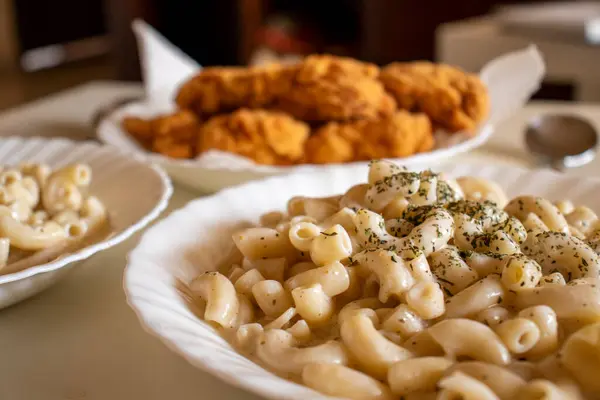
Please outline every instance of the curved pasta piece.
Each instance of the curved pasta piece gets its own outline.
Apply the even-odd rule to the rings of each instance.
[[[265,330],[272,329],[283,329],[285,325],[287,325],[291,320],[293,318],[297,315],[296,308],[291,307],[280,315],[280,316],[263,326]]]
[[[405,296],[405,300],[409,307],[415,311],[422,319],[431,319],[439,317],[445,313],[445,307],[444,294],[439,284],[429,281],[420,281],[407,292]]]
[[[518,309],[523,309],[534,306],[545,305],[553,309],[558,319],[579,320],[582,322],[593,322],[600,321],[600,287],[588,284],[575,286],[547,285],[531,289],[527,289],[517,292],[510,301]]]
[[[465,214],[458,214],[454,216],[455,226],[454,243],[462,250],[471,250],[496,254],[514,254],[520,252],[519,245],[526,239],[526,233],[525,229],[519,221],[513,218],[510,218],[499,224],[492,225],[484,231],[483,226],[476,220]]]
[[[273,280],[263,280],[255,283],[251,289],[254,299],[260,308],[267,316],[276,317],[280,315],[289,308],[293,306],[290,294],[285,290],[280,282]]]
[[[446,293],[453,295],[460,292],[479,279],[477,272],[471,268],[468,264],[463,261],[455,247],[448,247],[433,253],[429,256],[431,270]]]
[[[461,200],[454,202],[443,205],[452,215],[465,214],[475,220],[479,221],[486,232],[493,227],[501,225],[509,218],[508,214],[493,203],[488,201],[480,202],[465,200]]]
[[[556,232],[543,232],[535,237],[532,241],[523,246],[523,253],[527,255],[540,264],[545,275],[556,271],[557,270],[567,277],[567,281],[577,278],[584,278],[589,277],[596,278],[600,277],[600,257],[586,243],[574,237],[564,233]]]
[[[537,215],[533,213],[529,213],[526,218],[522,220],[523,224],[529,235],[535,236],[541,233],[551,231]]]
[[[239,309],[239,302],[237,294],[231,281],[221,274],[217,272],[207,272],[194,279],[190,284],[190,288],[194,294],[200,297],[207,303],[204,315],[204,319],[208,321],[214,322],[225,328],[230,328],[235,326],[236,321]]]
[[[389,203],[383,210],[381,213],[385,220],[398,218],[402,218],[403,213],[407,209],[410,204],[406,198],[402,197],[397,197]]]
[[[342,343],[335,341],[329,341],[317,346],[300,348],[296,347],[294,337],[289,333],[283,330],[273,329],[264,332],[256,348],[256,356],[264,363],[277,372],[284,373],[301,374],[304,367],[309,364],[314,363],[320,363],[348,365],[348,357],[347,350]]]
[[[289,225],[291,226],[288,231],[288,236],[291,243],[294,247],[300,251],[306,252],[310,251],[311,245],[314,238],[318,236],[321,232],[320,228],[313,223],[303,221]]]
[[[378,249],[373,251],[364,251],[353,256],[354,261],[365,267],[375,275],[380,285],[379,294],[380,301],[384,303],[388,301],[392,296],[399,297],[414,285],[414,279],[411,274],[404,261],[397,254],[392,251]]]
[[[323,221],[320,225],[322,229],[326,229],[330,228],[335,225],[341,225],[345,231],[349,234],[354,231],[355,227],[354,222],[354,217],[356,212],[352,209],[345,207]]]
[[[490,180],[480,177],[466,176],[464,177],[460,177],[456,180],[467,200],[478,201],[490,201],[497,205],[500,208],[504,208],[508,202],[508,198],[500,186],[496,183]]]
[[[493,274],[501,274],[503,269],[511,255],[504,255],[487,253],[467,252],[463,253],[464,260],[469,267],[476,271],[479,277],[484,277]]]
[[[345,319],[341,327],[341,335],[343,342],[352,354],[363,371],[379,379],[384,379],[390,366],[396,362],[412,357],[410,352],[388,340],[376,330],[371,319],[361,313],[357,313]]]
[[[403,219],[399,218],[395,218],[393,219],[389,219],[385,220],[385,227],[387,231],[391,233],[394,237],[398,238],[402,238],[410,234],[410,232],[415,228],[413,224]]]
[[[556,385],[548,380],[538,379],[528,383],[523,387],[521,389],[515,399],[520,400],[540,399],[549,400],[554,400],[575,399]]]
[[[384,177],[370,185],[366,192],[365,199],[369,208],[376,211],[382,211],[395,197],[409,197],[416,193],[419,189],[421,179],[419,173],[402,171]]]
[[[312,363],[306,365],[302,371],[302,380],[305,385],[324,394],[331,396],[341,397],[354,400],[393,400],[394,398],[388,387],[380,382],[365,374],[347,367],[336,364]]]
[[[331,319],[335,310],[335,306],[332,298],[325,293],[322,286],[318,283],[311,285],[298,287],[291,291],[291,295],[292,297],[299,315],[309,323],[313,325],[323,324]]]
[[[557,316],[553,309],[545,305],[541,305],[523,309],[517,315],[522,318],[526,318],[533,322],[538,326],[540,333],[540,338],[534,347],[522,356],[528,359],[538,359],[555,352],[558,346],[558,327]]]
[[[480,312],[501,302],[505,293],[505,289],[497,275],[489,275],[466,288],[447,300],[445,318],[457,318],[470,317]]]
[[[400,304],[395,308],[383,322],[382,325],[383,329],[396,333],[400,333],[402,336],[409,337],[424,330],[428,324],[415,311],[405,304]]]
[[[83,197],[81,193],[81,189],[87,187],[91,181],[92,171],[87,165],[77,164],[62,168],[51,173],[42,187],[41,198],[44,209],[52,214],[68,209],[78,210],[81,208]]]
[[[553,285],[559,285],[563,286],[566,285],[566,282],[563,275],[559,272],[554,272],[554,273],[544,276],[540,279],[538,286]]]
[[[468,375],[486,385],[502,400],[511,400],[515,399],[518,392],[526,383],[525,379],[505,368],[492,364],[476,361],[459,362],[447,370],[448,374],[458,371]]]
[[[422,392],[435,391],[438,382],[445,372],[449,368],[453,365],[452,361],[443,357],[422,357],[420,358],[414,358],[400,361],[392,365],[387,374],[387,379],[391,389],[394,394],[400,396],[404,396],[414,392]]]
[[[511,318],[511,313],[506,308],[499,306],[494,306],[483,310],[476,315],[475,320],[493,328],[497,325]]]
[[[284,221],[285,217],[283,213],[279,211],[273,211],[262,214],[259,218],[259,225],[265,227],[271,228],[275,228],[279,224]]]
[[[39,200],[39,188],[37,184],[33,178],[29,177],[25,177],[21,180],[10,184],[5,186],[5,189],[12,198],[17,199],[21,202],[25,203],[29,208],[33,209],[38,204]]]
[[[234,340],[234,345],[239,349],[247,354],[251,354],[255,351],[259,341],[264,333],[264,327],[258,323],[250,323],[239,326],[235,334]]]
[[[350,302],[343,307],[338,314],[338,323],[341,325],[351,316],[357,313],[366,313],[366,315],[371,316],[376,315],[374,310],[385,306],[377,298],[374,297],[370,298],[364,298]],[[369,312],[373,310],[373,313]]]
[[[350,237],[344,228],[340,225],[334,225],[313,238],[310,244],[310,255],[311,259],[316,265],[321,266],[334,262],[343,260],[347,258],[352,254],[353,246]]]
[[[584,236],[588,236],[593,230],[598,220],[598,215],[588,207],[582,206],[577,206],[569,213],[564,216],[569,225],[581,232]]]
[[[39,229],[33,228],[20,222],[9,216],[0,216],[0,236],[9,239],[11,245],[20,249],[36,251],[58,245],[66,240],[68,236],[65,230],[58,224],[51,225],[50,223],[46,223]]]
[[[454,222],[452,216],[445,210],[438,208],[431,208],[425,216],[422,222],[412,230],[408,236],[400,239],[389,234],[385,229],[385,222],[380,215],[371,211],[362,209],[357,212],[355,218],[355,224],[358,231],[357,236],[361,241],[361,244],[367,249],[374,248],[378,248],[400,252],[407,250],[413,250],[428,255],[435,251],[444,247],[453,236],[454,230]]]
[[[336,261],[324,266],[307,270],[307,271],[300,273],[286,280],[285,287],[290,291],[300,286],[309,286],[318,283],[322,286],[324,292],[331,297],[335,296],[344,292],[349,288],[350,282],[350,278],[347,269],[342,264]]]
[[[506,370],[510,371],[523,379],[528,382],[538,376],[539,376],[538,366],[532,362],[528,361],[515,361],[506,366]]]
[[[409,200],[410,204],[413,204],[418,206],[423,205],[430,205],[435,203],[438,201],[437,197],[438,189],[438,178],[437,174],[421,172],[420,183],[419,188],[416,193],[410,196]]]
[[[540,330],[534,322],[528,319],[519,317],[504,321],[494,327],[495,332],[501,339],[509,350],[514,354],[522,354],[532,349],[538,342],[541,336]]]
[[[338,196],[326,198],[315,198],[300,196],[291,198],[288,202],[288,214],[292,216],[298,216],[300,215],[311,218],[318,221],[321,221],[329,217],[338,211],[339,207],[338,203],[340,198]]]
[[[596,395],[600,395],[600,380],[598,377],[598,371],[600,371],[600,321],[580,329],[569,337],[565,342],[560,352],[560,359],[563,365],[571,372],[573,376],[585,390]]]
[[[402,342],[402,347],[406,349],[417,356],[421,357],[430,356],[444,356],[444,351],[442,347],[435,341],[429,333],[427,329],[412,336],[403,343]]]
[[[288,236],[270,228],[249,228],[232,235],[233,240],[236,246],[243,255],[251,261],[255,260],[275,258],[285,258],[290,261],[296,258],[297,252],[291,243]]]
[[[376,182],[381,181],[390,176],[407,171],[407,169],[392,162],[385,160],[374,160],[369,163],[368,180],[368,185],[374,185]]]
[[[539,197],[529,196],[518,196],[510,201],[505,208],[506,212],[522,221],[525,221],[530,213],[537,215],[541,220],[551,231],[556,232],[568,233],[569,231],[568,224],[565,218],[560,212],[557,207],[552,204],[549,200]]]
[[[433,209],[427,216],[424,222],[415,227],[411,233],[402,240],[409,240],[411,248],[415,248],[427,256],[436,251],[443,248],[454,235],[454,221],[450,213],[442,209]]]
[[[305,343],[309,341],[312,335],[311,329],[308,324],[305,320],[300,320],[286,330],[286,332],[290,333],[298,343]]]
[[[510,354],[505,346],[497,335],[487,326],[478,322],[466,319],[458,318],[452,319],[444,320],[430,327],[428,331],[432,337],[444,350],[447,356],[455,358],[466,356],[478,361],[486,362],[498,365],[505,365],[509,363],[511,359]]]
[[[470,376],[459,371],[456,371],[451,374],[443,378],[439,381],[438,385],[441,390],[438,395],[437,400],[453,400],[457,399],[472,400],[499,400],[499,397],[486,385],[480,381]]]
[[[503,285],[509,290],[518,291],[527,288],[532,288],[537,286],[543,275],[541,266],[535,261],[526,257],[521,254],[514,254],[506,258],[506,262],[503,268],[501,277]]]

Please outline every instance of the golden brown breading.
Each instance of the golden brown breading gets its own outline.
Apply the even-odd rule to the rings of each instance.
[[[419,152],[431,150],[434,143],[430,120],[425,114],[413,114],[401,109],[389,117],[378,120],[362,120],[345,123],[331,122],[317,130],[309,139],[306,144],[305,162],[320,164],[331,163],[341,163],[353,161],[386,158],[406,157]]]
[[[489,99],[486,86],[476,75],[467,73],[452,66],[427,62],[415,62],[411,63],[392,63],[382,69],[379,77],[386,90],[392,94],[396,100],[398,107],[413,111],[426,113],[432,120],[450,132],[466,131],[471,132],[486,118],[489,112]]]
[[[286,66],[275,64],[266,66],[248,68],[242,67],[215,67],[205,68],[197,75],[182,85],[176,97],[176,103],[182,109],[189,109],[200,115],[208,115],[223,112],[228,112],[243,107],[257,108],[267,106],[273,102],[278,95],[289,90],[297,70],[297,66]]]
[[[194,154],[194,148],[200,128],[200,121],[196,115],[189,111],[184,110],[170,114],[148,119],[144,119],[136,117],[125,117],[122,123],[124,129],[136,139],[145,147],[151,150],[173,158],[191,158]]]
[[[300,159],[303,155],[305,142],[309,135],[310,129],[308,125],[300,121],[295,120],[287,114],[274,111],[241,109],[233,113],[226,115],[215,116],[203,125],[198,141],[197,149],[198,153],[213,149],[231,152],[247,157],[260,164],[279,165],[288,165]]]
[[[296,78],[298,82],[308,82],[320,79],[332,80],[340,77],[377,78],[379,74],[379,68],[377,65],[346,57],[340,57],[329,55],[310,55],[305,58],[300,65]]]
[[[321,122],[333,120],[376,119],[390,115],[396,108],[393,98],[386,93],[381,83],[376,79],[379,73],[378,66],[351,59],[326,55],[308,56],[299,66],[294,84],[290,90],[282,92],[276,107],[289,113],[299,119],[314,122]]]
[[[321,122],[333,120],[339,121],[361,119],[376,119],[390,115],[396,108],[395,100],[384,91],[382,84],[371,78],[339,78],[334,80],[327,80],[323,79],[299,84],[295,86],[287,93],[282,96],[276,107],[281,110],[286,112],[299,119],[314,122]]]

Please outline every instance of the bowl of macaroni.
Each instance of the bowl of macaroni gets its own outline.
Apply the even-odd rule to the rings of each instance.
[[[561,175],[548,171],[472,164],[449,166],[443,172],[411,171],[387,161],[374,161],[367,167],[339,168],[248,183],[192,202],[150,229],[130,255],[124,281],[129,303],[145,328],[194,365],[231,384],[272,399],[486,399],[597,398],[600,394],[600,261],[599,180]]]
[[[21,138],[7,138],[0,141],[0,309],[14,304],[47,288],[69,271],[72,266],[99,251],[107,249],[121,242],[156,218],[166,206],[172,191],[170,182],[162,170],[95,143],[78,143],[63,139]],[[136,192],[129,190],[135,183]]]

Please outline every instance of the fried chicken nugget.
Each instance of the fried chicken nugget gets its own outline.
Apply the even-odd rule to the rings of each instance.
[[[300,159],[303,155],[305,143],[311,130],[307,124],[296,120],[284,113],[274,111],[241,109],[227,115],[215,116],[203,125],[198,141],[197,149],[198,153],[213,149],[235,153],[251,159],[260,164],[277,165],[289,165]]]
[[[399,110],[391,116],[378,120],[362,120],[345,123],[331,122],[317,130],[308,140],[306,144],[306,161],[314,164],[337,163],[384,158],[406,157],[416,153],[430,150],[434,144],[431,123],[428,117],[422,113],[414,114],[404,110]]]
[[[386,93],[381,83],[376,79],[379,73],[378,66],[350,59],[331,56],[322,55],[308,57],[301,63],[291,90],[282,92],[277,108],[287,112],[299,119],[315,122],[321,122],[333,120],[376,119],[392,114],[396,108],[395,102],[391,96]]]
[[[179,108],[192,110],[200,115],[209,115],[221,112],[228,112],[243,107],[257,108],[268,106],[282,93],[288,91],[297,71],[297,66],[287,66],[276,64],[266,66],[256,67],[215,67],[205,68],[197,75],[182,85],[176,97],[176,102]]]
[[[386,90],[393,95],[399,107],[408,110],[426,113],[434,122],[449,132],[456,132],[461,131],[472,132],[487,116],[489,112],[489,98],[485,84],[477,76],[448,65],[425,62],[414,62],[412,63],[392,63],[382,69],[379,77]]]
[[[155,152],[174,158],[191,158],[194,154],[194,148],[200,127],[200,121],[194,113],[183,109],[172,114],[159,116],[154,118],[146,119],[135,117],[128,117],[124,118],[122,124],[124,129],[145,147]]]

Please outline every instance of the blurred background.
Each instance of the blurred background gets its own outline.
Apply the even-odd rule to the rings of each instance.
[[[548,80],[536,97],[561,100],[594,101],[600,100],[600,74],[596,71],[600,56],[600,26],[596,19],[600,14],[600,2],[550,2],[477,0],[232,0],[56,0],[45,2],[37,0],[0,0],[0,110],[91,80],[141,80],[135,40],[129,26],[134,18],[143,18],[184,51],[203,65],[246,65],[275,61],[292,62],[307,53],[322,52],[351,56],[379,64],[395,61],[425,59],[451,63],[476,72],[485,62],[502,53],[533,42],[539,45],[548,63]]]

